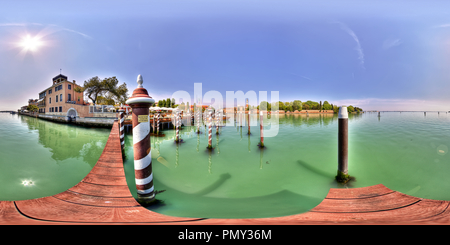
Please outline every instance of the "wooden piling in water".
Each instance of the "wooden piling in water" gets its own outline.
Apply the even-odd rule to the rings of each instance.
[[[120,139],[121,149],[123,152],[124,148],[124,119],[125,121],[124,114],[125,109],[121,106],[119,110],[118,109],[119,115],[119,131]]]
[[[208,147],[206,148],[211,149],[212,149],[212,111],[210,110],[209,109],[208,125]]]
[[[264,112],[260,111],[260,143],[259,147],[262,148],[264,148],[264,142],[263,127],[263,113]]]
[[[348,166],[348,112],[346,106],[342,106],[339,110],[338,119],[338,167],[336,179],[339,182],[345,183],[349,181]]]

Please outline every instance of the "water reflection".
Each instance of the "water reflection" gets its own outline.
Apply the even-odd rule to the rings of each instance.
[[[82,178],[86,176],[96,163],[102,153],[111,129],[105,128],[88,128],[72,125],[52,122],[37,118],[25,116],[19,116],[9,117],[1,115],[0,126],[0,153],[1,157],[0,172],[0,200],[19,200],[35,198],[57,194],[77,184]]]
[[[46,148],[50,149],[52,159],[59,161],[62,161],[71,158],[80,158],[92,167],[95,165],[96,161],[103,151],[104,147],[106,144],[107,138],[105,138],[105,133],[110,130],[78,128],[79,126],[55,123],[33,118],[28,118],[24,120],[30,130],[38,130],[38,142]]]
[[[335,114],[312,114],[312,113],[308,115],[304,114],[280,114],[279,117],[279,124],[286,124],[291,125],[294,127],[300,127],[303,125],[310,126],[314,126],[317,124],[320,126],[327,126],[332,123],[336,118],[337,120],[337,115]],[[349,119],[354,117],[349,116]]]

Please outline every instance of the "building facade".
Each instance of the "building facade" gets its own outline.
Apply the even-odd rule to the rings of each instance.
[[[74,114],[72,113],[73,116],[79,116],[80,111],[88,111],[88,105],[84,102],[83,92],[78,93],[74,89],[77,87],[82,87],[75,82],[77,81],[70,82],[66,75],[59,74],[52,79],[52,85],[39,93],[39,102],[38,100],[39,113],[43,113],[47,115],[51,115],[68,116],[69,110],[75,110]]]

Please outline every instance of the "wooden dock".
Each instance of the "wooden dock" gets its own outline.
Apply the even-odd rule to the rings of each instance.
[[[115,122],[103,152],[95,166],[87,176],[76,185],[64,192],[51,196],[35,199],[15,201],[0,201],[0,224],[7,225],[20,225],[103,224],[160,224],[211,225],[279,225],[346,224],[450,224],[450,212],[449,207],[450,201],[444,201],[425,199],[410,196],[390,189],[381,184],[362,188],[342,189],[331,189],[325,199],[317,206],[308,212],[289,216],[269,218],[245,219],[209,219],[172,217],[153,212],[143,207],[133,198],[126,183],[120,146],[118,123]]]

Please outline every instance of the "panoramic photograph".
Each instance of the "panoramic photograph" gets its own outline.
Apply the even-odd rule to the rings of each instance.
[[[0,180],[0,225],[155,225],[163,232],[168,225],[174,225],[170,239],[207,241],[236,240],[275,240],[282,233],[278,225],[404,225],[450,225],[450,69],[450,2],[438,1],[262,0],[78,1],[19,1],[3,1],[0,10]],[[232,229],[227,225],[242,225]]]

